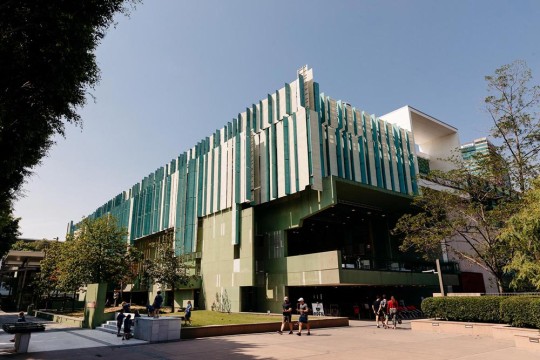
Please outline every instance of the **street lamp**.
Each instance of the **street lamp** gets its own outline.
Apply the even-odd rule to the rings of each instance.
[[[446,296],[445,292],[444,287],[443,281],[441,268],[439,259],[436,259],[436,270],[434,269],[423,271],[421,272],[426,273],[432,273],[438,275],[438,279],[439,283],[441,296]]]

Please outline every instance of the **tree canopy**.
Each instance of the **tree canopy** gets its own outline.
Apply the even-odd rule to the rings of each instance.
[[[501,238],[508,243],[509,249],[512,249],[514,255],[505,269],[514,275],[510,285],[514,288],[521,289],[540,289],[540,179],[536,179],[533,183],[533,187],[525,194],[524,198],[519,210],[508,221],[502,233]]]
[[[174,299],[175,293],[175,289],[183,285],[188,285],[190,281],[196,277],[189,272],[192,267],[186,260],[185,254],[176,256],[173,246],[173,231],[168,231],[167,234],[154,244],[155,250],[154,257],[146,260],[145,263],[146,274],[150,279],[164,287],[169,287],[172,291],[172,311],[175,312],[175,304]]]
[[[517,247],[516,226],[503,232],[508,221],[525,204],[520,201],[538,174],[537,154],[540,149],[540,120],[537,109],[540,99],[540,87],[530,84],[532,77],[531,71],[522,60],[498,68],[493,75],[485,76],[488,86],[488,95],[485,99],[486,109],[494,123],[491,134],[500,144],[483,153],[479,153],[466,163],[460,154],[449,159],[454,165],[451,171],[432,171],[425,179],[447,189],[442,191],[427,187],[412,201],[416,212],[402,216],[393,231],[403,236],[402,250],[414,249],[430,259],[438,257],[444,251],[483,268],[493,275],[501,292],[508,288],[507,276],[509,270],[527,277],[531,272],[519,272],[518,265],[530,266],[532,257],[524,257],[525,252],[533,250],[524,243]],[[518,224],[523,221],[516,217],[513,221]]]
[[[99,82],[99,72],[94,52],[117,13],[127,14],[129,9],[137,0],[40,1],[26,0],[7,0],[0,3],[0,91],[0,242],[12,243],[17,235],[18,221],[12,217],[11,203],[20,192],[24,180],[47,153],[53,144],[55,135],[64,135],[65,123],[83,125],[77,110],[85,103],[87,92]]]
[[[485,99],[486,109],[494,124],[490,135],[502,142],[498,149],[506,160],[513,185],[523,194],[530,187],[531,181],[539,175],[539,170],[537,160],[540,149],[540,85],[530,85],[532,78],[532,72],[524,61],[518,60],[510,64],[504,65],[497,69],[494,74],[485,77],[488,84],[488,95]]]

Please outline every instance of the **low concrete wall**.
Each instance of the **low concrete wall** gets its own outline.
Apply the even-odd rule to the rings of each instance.
[[[469,335],[487,335],[497,339],[514,341],[515,347],[533,351],[540,353],[540,330],[536,329],[517,328],[507,325],[483,323],[473,323],[427,319],[411,320],[411,329],[415,331],[431,332],[448,334]]]
[[[432,332],[436,333],[453,334],[476,335],[486,335],[493,336],[492,332],[492,328],[498,324],[462,322],[428,319],[420,319],[418,320],[411,320],[411,329],[417,331]]]
[[[515,344],[516,348],[520,348],[540,353],[540,336],[536,335],[536,336],[514,335]]]
[[[508,340],[513,340],[515,336],[536,337],[540,337],[540,330],[536,329],[532,329],[512,327],[508,325],[498,325],[493,327],[492,334],[495,339]]]
[[[231,335],[251,333],[274,332],[280,329],[281,321],[277,322],[248,324],[222,325],[198,327],[181,327],[181,339],[189,339],[207,337]],[[344,317],[334,318],[328,318],[314,319],[314,317],[310,317],[310,321],[311,329],[320,328],[349,326],[349,319]]]
[[[70,326],[82,328],[84,319],[80,318],[63,315],[52,313],[45,312],[36,310],[34,313],[35,317],[43,319],[52,321],[58,323],[62,323]]]

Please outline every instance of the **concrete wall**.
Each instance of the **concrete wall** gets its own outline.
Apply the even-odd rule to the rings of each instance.
[[[238,253],[239,257],[235,260],[235,246],[231,242],[231,219],[234,215],[234,211],[224,211],[204,218],[198,233],[199,241],[202,245],[203,256],[201,262],[201,274],[203,278],[201,295],[206,309],[210,309],[216,298],[216,292],[222,295],[226,293],[231,306],[231,311],[236,312],[240,311],[240,286],[254,286],[253,222],[253,209],[249,208],[241,212],[240,222],[241,236]]]

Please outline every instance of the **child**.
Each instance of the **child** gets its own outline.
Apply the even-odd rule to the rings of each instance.
[[[24,317],[24,313],[22,310],[18,315],[17,323],[18,322],[26,322],[25,315]],[[9,341],[11,342],[15,342],[15,336],[14,338]]]

